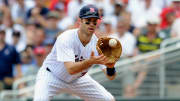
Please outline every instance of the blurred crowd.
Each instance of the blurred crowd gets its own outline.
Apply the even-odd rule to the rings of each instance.
[[[110,36],[119,39],[122,45],[123,50],[121,59],[128,58],[159,49],[161,44],[163,40],[174,37],[180,37],[180,0],[0,0],[0,90],[7,89],[12,89],[12,84],[14,80],[30,75],[36,75],[38,70],[41,66],[44,59],[50,51],[55,41],[57,36],[62,32],[68,29],[77,28],[79,20],[78,15],[80,9],[83,5],[90,4],[94,4],[99,8],[99,12],[101,17],[98,21],[97,29],[95,34],[99,37],[106,36]],[[135,90],[139,87],[143,80],[144,75],[147,73],[143,71],[138,74],[137,79],[130,80],[134,78],[130,77],[125,81],[124,94],[123,96],[128,97],[132,97],[136,96]]]

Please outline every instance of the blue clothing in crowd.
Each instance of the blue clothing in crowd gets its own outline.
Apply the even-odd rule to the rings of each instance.
[[[5,44],[5,47],[1,50],[0,51],[0,80],[2,80],[6,77],[13,77],[13,66],[14,64],[18,64],[22,61],[20,61],[20,56],[18,52],[16,51],[15,47],[11,46],[7,44]]]

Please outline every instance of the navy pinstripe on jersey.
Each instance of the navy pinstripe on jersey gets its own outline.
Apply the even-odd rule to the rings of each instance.
[[[85,70],[80,73],[73,75],[71,75],[69,74],[64,66],[64,62],[69,61],[78,62],[76,61],[81,61],[85,59],[89,58],[92,51],[95,51],[96,56],[97,55],[96,46],[97,38],[94,34],[92,37],[90,42],[84,47],[80,41],[78,35],[77,30],[79,29],[72,29],[74,30],[70,30],[66,31],[59,36],[58,37],[52,50],[45,60],[43,64],[44,66],[42,67],[47,67],[51,70],[54,75],[58,77],[58,78],[67,82],[70,82],[84,75],[85,75],[88,70]]]

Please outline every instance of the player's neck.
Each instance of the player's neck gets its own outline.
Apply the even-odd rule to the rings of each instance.
[[[88,44],[91,39],[92,35],[84,34],[82,31],[78,30],[78,36],[81,42],[85,47],[86,45],[87,44]]]

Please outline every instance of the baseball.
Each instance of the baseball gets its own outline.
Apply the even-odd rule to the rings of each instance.
[[[116,39],[110,39],[109,42],[109,46],[112,47],[116,47],[117,43]]]

